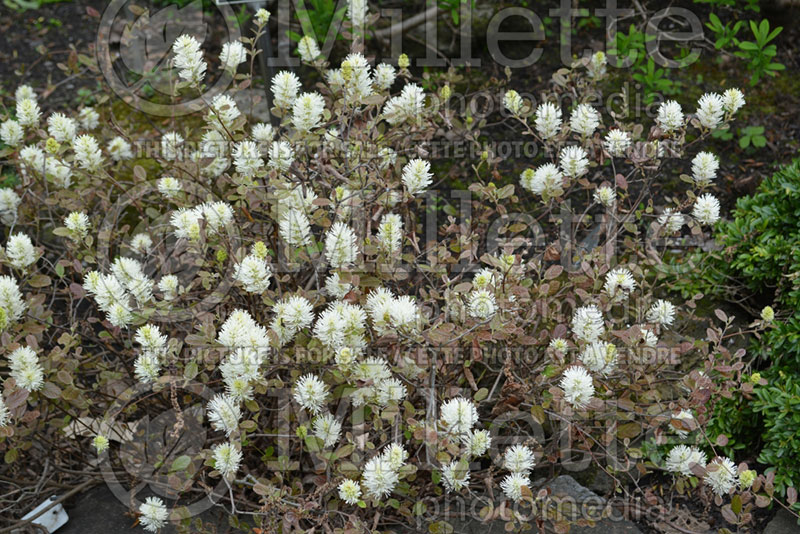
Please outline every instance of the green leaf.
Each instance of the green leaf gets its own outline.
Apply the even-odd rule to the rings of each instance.
[[[182,455],[174,459],[172,463],[170,468],[170,472],[176,472],[183,471],[187,469],[191,463],[191,458],[187,455]]]

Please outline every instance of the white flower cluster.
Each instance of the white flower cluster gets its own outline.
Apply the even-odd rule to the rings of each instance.
[[[6,258],[11,266],[20,269],[24,269],[36,262],[38,255],[30,239],[27,235],[20,233],[10,235],[5,250]]]
[[[394,443],[384,448],[381,454],[374,457],[367,462],[362,473],[362,483],[365,489],[366,496],[375,499],[384,498],[392,492],[399,481],[400,476],[399,472],[404,465],[408,457],[408,453],[401,444]]]
[[[146,384],[157,381],[159,376],[166,353],[168,338],[166,335],[162,334],[160,329],[154,325],[148,324],[138,328],[134,339],[141,347],[141,351],[134,364],[134,373],[138,380],[144,384]]]
[[[140,516],[139,521],[145,530],[152,532],[157,532],[166,524],[169,517],[169,513],[163,501],[157,497],[149,497],[140,505],[139,510]]]
[[[144,272],[143,266],[136,259],[119,257],[113,263],[111,268],[112,272],[104,275],[96,271],[91,271],[86,274],[83,286],[88,293],[93,296],[100,310],[106,314],[106,319],[114,326],[123,327],[134,321],[134,307],[131,302],[135,300],[140,306],[145,304],[153,298],[152,290],[153,282]]]
[[[396,297],[392,292],[382,287],[378,287],[369,294],[365,307],[372,321],[373,328],[378,336],[382,336],[392,332],[398,332],[408,335],[412,335],[418,332],[422,322],[422,315],[415,301],[409,296]]]
[[[29,347],[19,347],[9,355],[9,360],[10,376],[14,379],[18,386],[30,392],[37,391],[41,389],[44,385],[44,371],[34,350]]]
[[[233,211],[230,205],[221,201],[210,203],[205,203],[190,209],[186,208],[180,208],[171,215],[170,224],[175,228],[174,233],[176,237],[195,241],[201,238],[201,222],[205,221],[205,236],[212,237],[216,235],[233,220]]]
[[[179,68],[179,75],[181,79],[193,85],[197,85],[203,81],[206,73],[207,65],[203,58],[200,42],[192,36],[184,34],[178,37],[173,44],[174,60],[175,67]]]
[[[533,451],[525,445],[518,444],[510,447],[505,451],[503,458],[503,467],[510,472],[500,483],[501,488],[506,496],[514,502],[519,502],[523,496],[524,488],[530,488],[530,482],[529,475],[535,464],[535,457]]]
[[[234,279],[242,285],[245,291],[258,294],[262,293],[268,289],[270,282],[272,272],[265,258],[253,252],[247,255],[241,262],[236,265],[234,275]]]

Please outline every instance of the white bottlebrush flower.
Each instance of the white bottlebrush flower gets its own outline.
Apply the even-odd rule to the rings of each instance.
[[[616,203],[616,193],[614,189],[608,186],[600,186],[595,192],[593,196],[594,201],[601,204],[607,208],[613,207]]]
[[[102,435],[96,435],[92,441],[93,445],[95,448],[97,453],[100,454],[109,449],[109,439]]]
[[[302,210],[294,209],[290,209],[282,215],[279,224],[279,231],[280,235],[289,245],[297,247],[308,245],[311,239],[310,222],[307,216]]]
[[[261,145],[267,146],[271,144],[275,135],[275,130],[273,126],[267,123],[262,122],[254,125],[251,130],[251,135],[252,139]]]
[[[552,339],[548,346],[551,349],[558,352],[565,353],[569,350],[569,344],[567,340],[561,337]]]
[[[396,214],[385,214],[382,218],[378,228],[377,239],[381,249],[385,252],[391,255],[399,253],[402,249],[403,229],[403,225],[401,217]]]
[[[433,175],[430,171],[431,166],[429,162],[421,159],[413,159],[406,164],[402,171],[402,181],[411,195],[416,195],[422,193],[431,185],[432,181]]]
[[[325,448],[333,447],[339,440],[341,429],[341,425],[332,414],[328,414],[315,417],[312,426],[313,434],[322,441]]]
[[[156,325],[146,324],[139,328],[138,327],[134,340],[146,351],[161,354],[165,351],[167,345],[168,339],[167,335],[162,334],[160,329]]]
[[[347,9],[347,16],[350,20],[353,26],[358,27],[362,27],[366,19],[368,11],[368,7],[367,0],[348,0]]]
[[[522,98],[516,90],[510,90],[505,93],[503,100],[504,107],[514,115],[519,115],[522,110],[524,103]]]
[[[271,277],[271,269],[265,260],[254,255],[250,254],[242,260],[243,261],[235,266],[234,279],[242,285],[245,291],[258,294],[262,293],[268,289]]]
[[[611,343],[605,342],[594,342],[585,346],[580,356],[580,361],[591,371],[605,375],[612,373],[616,368],[618,356],[618,351],[616,346]]]
[[[506,496],[508,498],[517,503],[522,497],[524,487],[530,487],[530,481],[527,475],[520,473],[512,473],[506,476],[500,483],[501,488]]]
[[[347,266],[355,262],[359,252],[356,235],[350,227],[341,222],[336,222],[327,232],[325,240],[325,251],[326,257],[331,267],[337,269]]]
[[[132,159],[134,156],[131,145],[124,138],[117,136],[110,141],[107,145],[107,149],[112,159],[117,162]]]
[[[225,132],[233,128],[234,121],[241,116],[241,112],[233,99],[227,95],[222,94],[215,96],[209,107],[209,111],[206,115],[205,119],[207,124],[218,131],[219,137],[213,140],[219,142],[224,142],[224,138],[221,132]],[[203,150],[206,154],[209,147],[205,144],[212,139],[208,131],[204,136]]]
[[[152,238],[148,234],[144,233],[140,233],[135,235],[131,240],[130,245],[134,251],[139,253],[144,254],[150,251],[153,245]]]
[[[160,529],[165,526],[169,516],[169,513],[164,503],[160,498],[154,497],[148,497],[143,504],[140,505],[139,510],[140,516],[139,521],[145,530],[152,532],[156,532]]]
[[[86,130],[94,130],[99,124],[99,115],[94,109],[90,107],[82,108],[79,114],[79,121],[82,128]]]
[[[579,146],[570,146],[562,149],[560,153],[560,159],[559,164],[564,174],[571,178],[576,178],[585,174],[588,170],[589,163],[585,149]]]
[[[613,299],[619,300],[627,298],[636,287],[636,283],[631,272],[625,268],[618,267],[607,273],[604,285],[604,290],[609,297]]]
[[[489,448],[491,444],[491,438],[489,432],[485,430],[475,430],[461,436],[461,440],[465,447],[468,454],[473,457],[483,456]]]
[[[692,161],[692,173],[695,183],[699,186],[706,186],[713,180],[716,178],[718,167],[719,169],[719,161],[715,155],[709,152],[701,152],[696,155]]]
[[[53,138],[60,143],[69,143],[74,139],[77,132],[77,122],[73,119],[68,117],[61,113],[57,112],[49,116],[47,120],[48,128],[48,134]]]
[[[481,321],[485,321],[493,317],[497,310],[497,307],[494,295],[486,289],[473,290],[469,295],[468,306],[469,315]]]
[[[3,122],[0,126],[0,138],[7,146],[15,147],[20,144],[24,137],[24,131],[19,122],[10,119]]]
[[[717,198],[710,194],[704,194],[696,199],[693,209],[693,215],[701,224],[708,225],[712,225],[718,221],[720,217],[720,204]]]
[[[671,235],[677,233],[682,227],[684,223],[684,216],[678,212],[674,212],[672,208],[666,208],[662,214],[657,218],[657,223],[667,235]]]
[[[196,208],[206,221],[206,231],[209,236],[215,235],[220,232],[223,228],[229,225],[233,220],[233,209],[228,203],[220,201],[202,204]]]
[[[239,468],[242,458],[241,450],[235,444],[227,442],[213,446],[212,453],[215,469],[219,471],[223,477],[230,478],[234,477]]]
[[[271,15],[269,11],[263,8],[260,8],[256,11],[255,18],[259,25],[266,25],[269,20],[270,16]]]
[[[313,92],[308,93],[304,93],[295,99],[292,108],[292,122],[295,128],[301,132],[307,132],[319,126],[325,109],[325,100],[319,93]]]
[[[299,40],[297,50],[302,60],[307,63],[314,63],[321,54],[321,52],[317,42],[313,37],[306,35]]]
[[[379,499],[388,496],[394,489],[399,479],[397,471],[393,469],[388,460],[382,455],[378,455],[369,460],[364,467],[363,476],[363,485],[366,489],[366,495],[374,499]]]
[[[591,376],[588,373],[583,367],[575,366],[571,366],[564,371],[562,378],[559,384],[564,391],[566,401],[576,408],[583,408],[588,404],[593,396],[595,391]]]
[[[386,63],[381,63],[375,67],[374,78],[374,85],[377,90],[382,91],[388,90],[393,85],[396,78],[396,72],[395,67]]]
[[[296,402],[303,408],[314,414],[319,413],[326,400],[328,388],[316,375],[309,374],[301,377],[297,382],[294,388],[293,396]]]
[[[668,100],[660,105],[657,114],[656,121],[661,130],[668,134],[680,129],[684,124],[684,115],[679,103],[673,100]]]
[[[409,83],[404,86],[400,94],[389,99],[384,106],[382,114],[385,119],[393,126],[398,126],[405,122],[417,123],[424,114],[425,98],[424,89],[413,83]]]
[[[87,237],[90,223],[88,216],[83,212],[71,212],[64,220],[65,227],[69,230],[71,239],[80,240]]]
[[[535,171],[532,169],[526,169],[521,175],[521,185],[526,189],[548,200],[551,198],[560,196],[563,192],[564,178],[557,166],[549,162],[538,167]]]
[[[355,505],[360,501],[361,495],[361,489],[358,482],[348,479],[346,479],[339,484],[338,489],[340,498],[346,503],[350,505]]]
[[[574,335],[580,340],[587,342],[595,342],[605,331],[604,320],[601,311],[594,305],[587,306],[578,308],[574,313],[572,319],[572,330]]]
[[[184,143],[184,138],[179,133],[172,131],[174,132],[168,132],[163,135],[161,139],[161,154],[164,159],[170,161],[178,159],[178,160],[182,160],[181,148]]]
[[[8,358],[9,360],[10,376],[14,379],[18,386],[30,392],[37,391],[41,389],[44,385],[44,371],[34,350],[29,347],[19,347],[10,354]]]
[[[570,117],[570,127],[571,131],[578,133],[585,137],[592,135],[597,128],[601,123],[601,118],[599,113],[591,106],[587,104],[579,104],[573,111]]]
[[[659,298],[649,309],[646,315],[649,322],[668,326],[673,323],[675,316],[675,306],[668,301]]]
[[[244,140],[235,144],[233,152],[234,164],[238,173],[246,178],[253,178],[264,165],[258,145],[254,142],[249,140]]]
[[[45,156],[43,151],[39,148],[35,146],[30,145],[21,149],[19,153],[20,158],[24,164],[23,169],[29,169],[40,174],[44,174],[45,170]]]
[[[706,466],[706,457],[704,453],[697,448],[684,445],[677,445],[670,450],[666,459],[666,467],[668,471],[686,476],[692,476],[692,466],[696,464],[703,468]]]
[[[745,99],[743,93],[737,88],[732,88],[725,91],[722,96],[724,110],[731,114],[735,114],[739,109],[745,105]]]
[[[458,397],[449,400],[442,404],[440,411],[440,420],[447,429],[449,433],[460,435],[470,432],[478,420],[478,414],[477,409],[472,401],[462,397]]]
[[[31,86],[27,85],[19,85],[15,91],[15,100],[20,101],[20,100],[31,99],[37,101],[38,97],[34,90]]]
[[[387,462],[392,469],[396,471],[402,468],[409,456],[409,455],[405,448],[400,444],[395,442],[384,448],[382,455],[383,459]]]
[[[604,146],[608,152],[613,157],[624,157],[626,154],[628,149],[631,145],[631,137],[629,133],[618,129],[612,129],[607,134],[604,141]]]
[[[407,392],[405,385],[396,378],[389,378],[378,383],[377,399],[376,400],[377,404],[382,407],[388,406],[392,402],[400,404],[406,396]]]
[[[420,320],[420,312],[414,299],[408,296],[401,296],[393,300],[389,310],[389,320],[391,325],[395,330],[406,333],[417,333]]]
[[[542,139],[546,141],[552,138],[560,131],[562,115],[561,109],[550,103],[543,103],[538,106],[535,113],[535,127],[537,132]]]
[[[208,418],[215,430],[225,432],[226,436],[229,436],[238,429],[238,425],[241,418],[241,410],[238,401],[227,395],[219,394],[214,396],[208,404],[207,411]]]
[[[325,279],[325,292],[329,295],[336,299],[341,299],[350,292],[354,287],[350,284],[346,284],[342,282],[337,272],[334,272]]]
[[[599,50],[592,55],[587,65],[587,69],[591,77],[595,80],[601,79],[605,76],[606,72],[607,58],[605,53]]]
[[[294,160],[294,152],[290,144],[284,141],[277,141],[272,143],[269,150],[269,156],[268,167],[279,172],[287,172],[291,166]]]
[[[696,115],[702,126],[709,129],[714,129],[722,122],[724,113],[724,105],[722,97],[716,93],[705,93],[698,101],[698,107]]]
[[[168,199],[174,198],[182,191],[182,187],[180,181],[173,177],[169,176],[164,176],[157,183],[159,193]]]
[[[36,262],[38,255],[30,239],[26,234],[18,233],[10,236],[7,243],[5,251],[7,259],[12,266],[19,269],[23,269]]]
[[[163,294],[164,300],[173,300],[177,297],[177,293],[179,284],[178,278],[174,275],[166,275],[160,279],[158,284],[158,288]]]
[[[24,127],[37,125],[41,116],[40,108],[37,102],[32,99],[24,99],[20,100],[18,99],[16,103],[16,116],[20,125]]]
[[[185,34],[178,37],[173,44],[174,60],[174,64],[179,70],[179,77],[184,81],[188,82],[192,85],[196,85],[203,81],[207,69],[207,65],[204,60],[200,42],[195,38]]]
[[[237,41],[231,41],[223,44],[219,59],[224,69],[234,73],[240,64],[247,60],[247,51],[241,42]]]
[[[469,485],[470,474],[467,463],[453,461],[442,467],[442,478],[445,488],[450,492],[457,492]]]
[[[161,362],[159,356],[149,352],[138,355],[134,363],[134,373],[136,377],[141,383],[146,384],[157,381],[161,371]]]
[[[507,448],[504,454],[503,467],[507,470],[513,473],[518,473],[529,474],[535,464],[535,457],[533,451],[527,446],[522,444],[518,444]]]
[[[472,285],[474,289],[485,289],[497,286],[498,280],[498,275],[492,269],[484,268],[479,271],[473,278]]]
[[[737,469],[733,461],[726,457],[717,457],[707,464],[704,482],[709,485],[716,495],[723,496],[727,494],[736,484]]]
[[[21,199],[17,193],[12,189],[6,188],[0,188],[0,222],[6,225],[10,225],[14,223],[17,217],[17,213],[18,207],[21,203]]]
[[[0,277],[0,307],[6,311],[7,317],[10,322],[14,322],[19,320],[27,307],[26,303],[22,300],[22,296],[15,278],[5,275]]]
[[[271,88],[274,98],[273,102],[276,107],[280,109],[287,110],[291,108],[296,98],[301,85],[299,78],[293,73],[288,71],[281,71],[272,78],[272,83]]]
[[[95,138],[89,135],[81,135],[74,140],[73,147],[75,154],[75,158],[80,168],[90,171],[96,171],[102,166],[103,162],[102,153]]]
[[[351,105],[356,105],[361,103],[373,94],[373,82],[371,76],[371,68],[367,59],[360,53],[351,53],[342,61],[340,69],[344,85],[344,92],[346,102]]]

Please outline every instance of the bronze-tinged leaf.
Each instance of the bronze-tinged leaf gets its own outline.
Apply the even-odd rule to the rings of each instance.
[[[563,267],[560,265],[552,265],[545,271],[544,278],[547,280],[551,280],[556,278],[563,273]]]
[[[42,274],[36,274],[29,279],[28,283],[31,287],[38,288],[47,287],[51,285],[51,280],[49,276]]]
[[[641,431],[641,427],[639,423],[631,422],[630,423],[626,423],[619,426],[617,433],[620,438],[627,438],[631,439],[637,436]]]

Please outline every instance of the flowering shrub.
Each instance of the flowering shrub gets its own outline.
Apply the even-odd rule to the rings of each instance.
[[[142,462],[140,416],[170,412],[175,418],[163,428],[161,455],[148,482],[163,492],[136,504],[141,526],[150,531],[193,515],[192,494],[199,494],[270,531],[330,527],[360,532],[388,521],[410,522],[426,516],[431,498],[487,494],[480,517],[507,520],[509,530],[526,526],[533,504],[547,494],[532,482],[535,468],[574,465],[573,451],[584,452],[629,496],[633,470],[672,472],[681,487],[717,502],[732,522],[747,523],[753,503],[766,507],[773,480],[719,456],[704,430],[716,400],[739,385],[743,363],[725,344],[729,323],[709,328],[707,340],[685,337],[677,328],[694,302],[670,303],[653,280],[663,242],[682,232],[704,236],[721,215],[719,201],[710,193],[719,163],[715,155],[697,150],[713,129],[730,122],[745,100],[738,89],[703,96],[692,114],[674,100],[661,105],[652,130],[604,116],[592,103],[606,68],[602,54],[554,74],[553,93],[537,107],[513,91],[504,93],[509,123],[544,147],[542,160],[499,188],[498,158],[487,152],[472,167],[470,195],[458,217],[448,204],[445,221],[433,203],[446,175],[429,161],[429,143],[445,136],[479,145],[480,127],[447,107],[450,85],[431,95],[411,80],[406,60],[373,66],[356,51],[332,69],[319,58],[318,45],[307,37],[300,53],[326,80],[312,91],[294,72],[279,72],[270,83],[276,124],[252,122],[234,97],[253,80],[240,73],[231,92],[212,98],[199,123],[169,119],[157,125],[161,135],[138,140],[84,108],[74,118],[54,112],[44,120],[33,89],[17,90],[15,116],[2,123],[3,156],[15,162],[21,187],[2,190],[2,222],[8,227],[0,288],[3,345],[9,358],[0,421],[6,463],[32,455],[38,439],[73,440],[83,454],[90,444],[105,474],[132,457]],[[173,45],[175,102],[200,94],[209,69],[199,42],[183,35]],[[690,169],[689,190],[655,209],[651,191],[669,164]],[[250,39],[224,46],[220,63],[232,73],[256,52]],[[169,452],[180,433],[209,435],[208,444],[189,442],[177,457]],[[591,226],[595,241],[575,242]],[[269,15],[256,15],[258,34]],[[536,428],[520,426],[529,413]],[[135,476],[115,481],[129,488]]]
[[[800,234],[788,229],[794,228],[799,205],[800,163],[796,161],[763,180],[754,195],[739,199],[730,221],[720,222],[715,233],[720,248],[709,254],[694,254],[680,262],[673,262],[669,276],[684,293],[700,292],[739,302],[757,317],[755,327],[768,326],[753,344],[753,353],[768,363],[761,372],[753,372],[736,394],[719,404],[710,429],[712,436],[721,433],[730,437],[729,448],[740,450],[759,450],[759,461],[769,466],[769,472],[774,472],[777,491],[782,494],[800,483],[795,466],[800,458],[800,450],[790,444],[800,428],[800,421],[792,413],[800,381],[797,369],[799,361],[800,317],[796,311],[800,303],[797,283],[792,274],[798,270],[797,243]],[[687,270],[703,274],[690,278],[684,276]],[[755,361],[753,371],[758,371],[759,361]],[[763,306],[764,302],[774,303],[775,307]]]

